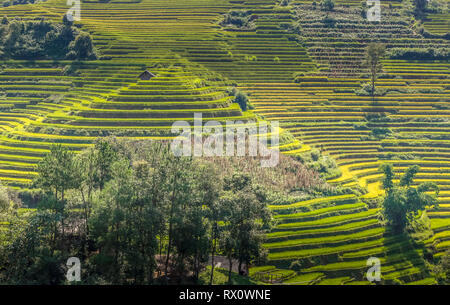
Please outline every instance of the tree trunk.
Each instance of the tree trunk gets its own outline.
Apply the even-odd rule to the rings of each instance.
[[[162,255],[162,233],[160,233],[159,246],[159,259],[157,263],[158,267],[158,277],[162,276],[161,275],[161,273],[162,269],[161,271]]]
[[[172,229],[173,225],[171,220],[169,225],[168,240],[168,245],[166,257],[165,268],[165,276],[167,276],[169,261],[171,251],[172,243]]]
[[[167,276],[168,267],[170,255],[172,244],[172,240],[173,220],[173,216],[175,207],[174,199],[175,201],[177,179],[175,178],[173,185],[171,205],[169,220],[169,225],[168,240],[169,238],[168,245],[167,254],[165,266],[165,275]]]
[[[64,191],[65,190],[61,191],[61,201],[62,205],[61,210],[61,218],[62,236],[62,244],[64,244],[65,236],[65,218],[64,211],[65,209],[64,204]],[[62,249],[65,250],[65,245],[63,245]]]
[[[214,272],[215,265],[214,264],[215,253],[216,245],[216,238],[214,238],[215,236],[213,238],[213,245],[211,255],[211,268],[210,285],[212,285],[213,284]]]
[[[57,206],[55,207],[53,207],[54,217],[55,217],[53,221],[53,239],[52,256],[54,252],[56,248],[56,247],[58,232],[58,224],[56,220],[56,219],[58,212]],[[56,202],[58,199],[58,191],[56,187],[55,189],[55,196]]]
[[[87,204],[86,200],[82,187],[80,187],[80,192],[82,197],[84,208],[84,227],[85,231],[84,238],[82,238],[82,248],[84,253],[87,254],[88,251],[87,246],[87,242],[89,234],[89,227],[88,222],[89,216]]]
[[[228,257],[229,261],[229,272],[228,279],[228,283],[231,284],[232,267],[232,258],[230,257]]]
[[[372,99],[374,104],[375,98],[374,100],[375,90],[375,80],[376,76],[373,72],[372,75]]]

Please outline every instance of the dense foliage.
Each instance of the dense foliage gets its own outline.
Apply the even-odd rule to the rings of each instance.
[[[12,5],[27,4],[33,4],[39,1],[37,0],[5,0],[7,1],[3,1],[2,5],[3,7],[7,7]],[[46,0],[41,0],[44,1]]]
[[[230,95],[234,97],[233,102],[239,104],[239,105],[243,112],[254,108],[250,102],[250,101],[247,95],[243,92],[235,87],[233,87],[229,92]]]
[[[429,0],[413,0],[414,6],[414,14],[416,18],[423,18],[424,14],[425,14],[427,5]]]
[[[250,178],[256,175],[238,163],[216,159],[196,159],[173,156],[167,143],[129,142],[108,139],[98,141],[95,146],[76,155],[60,145],[54,146],[39,164],[35,186],[42,189],[37,201],[37,209],[19,214],[16,210],[8,213],[6,231],[1,237],[0,258],[0,278],[2,282],[14,284],[59,284],[65,282],[65,261],[74,255],[83,261],[83,283],[146,284],[173,279],[185,279],[190,276],[195,282],[211,257],[211,269],[214,270],[214,257],[219,254],[228,258],[230,270],[237,262],[240,273],[246,273],[244,267],[256,261],[263,261],[265,256],[262,246],[264,234],[271,226],[271,213],[267,205],[274,185],[281,189],[308,189],[312,187],[299,179],[298,183],[283,179],[283,174],[262,172],[262,179]],[[0,192],[0,211],[6,211],[9,200]],[[285,160],[281,170],[285,170],[295,163],[299,172],[303,170],[298,162]],[[314,179],[314,173],[304,175]],[[243,164],[257,164],[243,160]],[[269,177],[279,177],[275,181]]]
[[[450,48],[393,48],[388,51],[388,56],[393,59],[398,59],[419,60],[450,60]]]
[[[439,263],[431,268],[436,277],[440,285],[450,285],[450,250],[447,250],[441,257]]]
[[[42,18],[34,20],[23,20],[19,18],[15,18],[10,20],[4,16],[0,24],[0,58],[7,59],[30,59],[34,60],[41,59],[77,59],[81,60],[92,59],[96,59],[97,55],[90,34],[81,31],[65,18],[62,24],[52,22]]]
[[[249,29],[254,28],[255,25],[252,21],[256,18],[254,14],[253,16],[250,11],[244,10],[231,10],[231,11],[224,15],[224,17],[220,24],[223,26],[230,26],[238,28],[244,28]]]
[[[328,11],[332,11],[334,8],[335,4],[333,0],[323,0],[320,2],[320,6],[322,10]]]
[[[420,167],[416,165],[409,167],[400,180],[398,184],[393,183],[395,176],[392,165],[385,164],[379,168],[384,172],[384,177],[382,181],[382,186],[386,193],[383,203],[383,212],[388,224],[397,232],[401,232],[405,229],[407,225],[412,223],[417,215],[427,207],[438,207],[436,197],[439,192],[439,188],[435,183],[429,182],[423,183],[414,188],[413,184],[415,175],[419,172]],[[430,191],[435,191],[436,196],[426,193]]]

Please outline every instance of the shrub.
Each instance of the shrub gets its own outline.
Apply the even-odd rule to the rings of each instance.
[[[362,18],[366,18],[367,14],[367,2],[368,1],[364,0],[360,2],[360,11],[361,9],[360,13]]]
[[[444,13],[448,13],[449,10],[449,6],[447,1],[445,0],[430,0],[428,3],[427,7],[427,11],[431,13],[439,13],[443,14]]]
[[[313,161],[318,161],[320,157],[320,152],[318,150],[315,150],[311,151],[311,157]]]
[[[77,36],[75,40],[70,43],[69,48],[69,53],[67,54],[67,58],[72,59],[96,59],[97,57],[90,34],[83,32]]]
[[[425,14],[426,9],[428,2],[428,0],[413,0],[414,6],[414,14],[416,18],[423,18]]]
[[[203,88],[201,87],[205,86],[205,84],[204,80],[203,80],[199,78],[195,78],[195,79],[191,81],[191,84],[192,88]]]
[[[392,133],[392,132],[389,128],[381,127],[377,127],[373,129],[372,130],[372,134],[378,139],[383,139],[387,137],[388,135]]]
[[[292,75],[294,79],[294,82],[298,83],[302,80],[300,79],[306,75],[306,73],[304,72],[294,72]]]
[[[63,75],[76,75],[77,67],[75,65],[71,64],[70,65],[66,65],[63,69],[62,71]]]
[[[448,250],[442,255],[438,264],[432,268],[433,272],[438,280],[439,284],[448,285],[450,284],[450,249],[446,249]]]
[[[323,22],[325,27],[332,28],[334,28],[336,24],[337,20],[331,17],[330,18],[327,14],[327,17],[326,15],[322,21]]]
[[[246,55],[245,57],[245,61],[251,62],[255,61],[255,62],[257,61],[257,57],[253,55],[254,56],[250,56]]]
[[[386,118],[386,114],[383,109],[376,109],[376,111],[366,113],[365,116],[366,120],[369,121],[378,121]]]
[[[8,0],[2,3],[3,7],[7,7],[13,5],[27,4],[31,4],[35,3],[35,0],[14,0],[12,1]],[[46,0],[42,0],[44,1]]]
[[[437,94],[441,94],[445,91],[441,88],[420,88],[416,90],[420,93]]]
[[[225,14],[223,19],[220,25],[225,26],[232,26],[238,28],[245,28],[249,29],[254,27],[253,21],[256,17],[252,16],[250,12],[246,10],[232,10]]]
[[[367,130],[370,128],[367,126],[367,122],[357,122],[352,124],[354,129],[357,130]]]
[[[321,177],[325,178],[325,179],[339,175],[339,170],[335,161],[331,157],[326,155],[322,155],[318,149],[313,149],[309,154],[299,158],[299,161],[304,162],[314,170],[320,173]]]
[[[232,87],[234,88],[230,91],[230,95],[235,97],[233,101],[233,103],[238,103],[241,108],[243,111],[247,111],[249,109],[253,109],[253,107],[250,102],[248,96],[240,90],[235,87]]]
[[[10,200],[7,188],[2,185],[0,185],[0,213],[5,212],[6,212],[10,205]]]
[[[355,89],[354,91],[356,95],[361,96],[368,96],[372,95],[372,84],[370,83],[363,83],[360,89]],[[382,96],[386,94],[387,90],[387,89],[381,87],[376,87],[374,92],[374,96]]]
[[[394,48],[389,50],[388,54],[389,58],[394,59],[399,59],[422,60],[450,60],[450,49],[448,48],[438,47],[440,48]]]
[[[296,34],[300,35],[302,33],[302,29],[301,24],[298,21],[294,22],[291,26],[291,31]]]
[[[335,5],[334,0],[322,0],[320,3],[321,9],[327,11],[331,11],[333,10]]]

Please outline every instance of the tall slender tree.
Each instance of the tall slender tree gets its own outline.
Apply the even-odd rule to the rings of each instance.
[[[374,101],[375,94],[375,83],[379,75],[382,71],[382,64],[381,60],[385,53],[385,45],[378,43],[371,43],[366,47],[365,61],[364,63],[369,70],[371,81],[371,94]]]
[[[261,258],[265,252],[261,245],[264,239],[264,229],[270,227],[271,221],[271,214],[260,193],[249,176],[245,174],[235,173],[230,177],[226,178],[224,187],[225,191],[220,200],[222,201],[221,205],[225,213],[224,220],[226,233],[222,241],[222,248],[229,260],[230,265],[229,276],[229,282],[231,279],[231,272],[232,258],[238,259],[238,270],[241,275],[243,273],[242,266],[244,263],[247,267],[253,260]]]

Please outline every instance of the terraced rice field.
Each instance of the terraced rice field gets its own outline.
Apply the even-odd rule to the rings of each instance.
[[[424,23],[425,28],[431,32],[433,34],[444,35],[448,33],[448,29],[450,28],[450,15],[447,13],[436,13],[432,14],[428,14]]]
[[[262,280],[288,284],[370,284],[365,277],[367,258],[380,257],[385,283],[434,284],[422,257],[427,246],[438,257],[450,247],[450,175],[450,63],[443,61],[416,61],[384,59],[382,76],[376,83],[389,92],[381,97],[358,96],[354,91],[367,81],[362,63],[365,45],[373,39],[385,43],[387,48],[408,47],[448,46],[448,40],[441,38],[424,38],[403,21],[396,11],[400,4],[396,1],[382,1],[389,17],[376,24],[365,22],[358,13],[359,1],[337,0],[335,13],[339,20],[334,28],[324,26],[322,11],[311,15],[312,1],[292,1],[292,6],[282,7],[274,0],[246,0],[238,1],[216,0],[144,0],[139,3],[114,2],[106,3],[82,3],[81,25],[93,35],[95,44],[103,57],[96,61],[75,63],[76,75],[66,75],[63,68],[72,62],[34,61],[10,61],[2,63],[6,68],[0,70],[0,91],[4,93],[0,101],[0,181],[15,188],[27,188],[35,174],[34,167],[53,143],[60,143],[77,151],[89,146],[96,137],[113,134],[122,138],[171,139],[170,126],[177,120],[193,121],[194,113],[202,113],[204,120],[237,120],[248,123],[260,120],[279,121],[284,130],[294,136],[295,140],[281,143],[282,151],[291,155],[303,154],[315,148],[336,160],[342,174],[329,180],[330,184],[363,189],[364,196],[346,195],[320,198],[291,204],[272,206],[278,225],[268,236],[265,246],[269,251],[269,265],[251,269],[252,275]],[[409,165],[421,165],[418,182],[435,181],[441,188],[439,210],[428,212],[434,235],[422,243],[416,244],[406,236],[393,235],[380,225],[378,219],[379,208],[372,208],[371,201],[381,195],[379,164],[388,162],[393,164],[397,173],[402,173]],[[44,17],[59,21],[67,9],[65,0],[50,0],[36,5],[20,5],[0,9],[0,15],[17,16],[25,18]],[[221,16],[232,9],[246,9],[257,17],[253,29],[233,29],[219,26]],[[248,94],[256,110],[243,112],[227,93],[227,88],[234,85]],[[424,24],[429,31],[438,34],[449,32],[448,15],[430,15]],[[147,68],[158,76],[150,81],[141,81],[137,76]],[[296,21],[300,22],[302,42],[289,29]],[[367,120],[370,114],[383,113],[387,120],[375,122]],[[291,263],[299,259],[302,265],[300,272],[289,270]],[[376,137],[379,129],[388,130],[388,137]],[[293,73],[304,73],[295,82]]]

